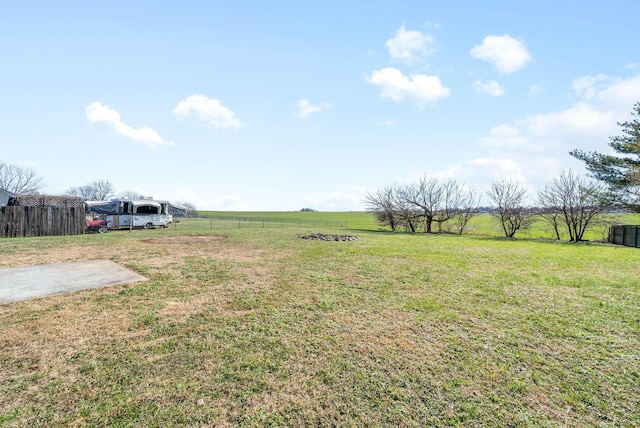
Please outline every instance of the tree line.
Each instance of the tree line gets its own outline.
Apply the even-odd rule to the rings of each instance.
[[[13,165],[0,161],[0,189],[6,190],[15,195],[38,195],[44,186],[44,181],[32,167]],[[109,200],[114,198],[125,199],[142,199],[145,197],[138,192],[130,191],[117,192],[115,187],[109,180],[102,179],[92,181],[83,185],[70,187],[64,192],[64,196],[78,197],[86,201],[98,201]],[[196,210],[195,205],[189,202],[178,203],[192,211]]]
[[[640,212],[640,102],[637,102],[631,114],[633,120],[617,123],[622,129],[622,134],[610,138],[609,145],[616,154],[606,154],[573,150],[569,154],[584,162],[590,176],[583,176],[570,171],[562,171],[534,195],[532,204],[527,191],[521,183],[513,180],[504,180],[492,183],[486,194],[491,203],[490,212],[505,237],[512,238],[517,232],[529,229],[538,218],[550,225],[558,241],[565,231],[572,242],[581,241],[589,228],[602,222],[605,212],[615,207],[624,207],[635,212]],[[480,198],[474,189],[457,183],[454,179],[444,181],[426,176],[413,183],[391,185],[365,196],[366,208],[375,214],[380,225],[389,226],[393,231],[402,230],[428,233],[450,231],[461,234],[467,230],[471,218],[479,213],[478,204]]]
[[[590,226],[601,220],[606,209],[611,206],[603,187],[600,183],[574,173],[570,170],[561,174],[536,193],[534,205],[527,203],[529,193],[520,182],[512,180],[495,181],[486,193],[491,205],[486,211],[493,216],[505,237],[513,238],[518,232],[528,230],[538,218],[549,224],[558,240],[567,231],[570,242],[581,241]],[[392,231],[422,232],[426,233],[447,232],[462,234],[469,228],[471,219],[485,210],[479,208],[480,197],[476,190],[457,183],[453,178],[445,181],[426,176],[413,183],[388,186],[378,191],[367,194],[365,198],[367,209],[375,214],[379,224],[390,227]]]

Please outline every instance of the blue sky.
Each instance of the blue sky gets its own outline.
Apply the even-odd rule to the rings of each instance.
[[[190,202],[204,210],[298,210],[305,207],[326,211],[364,210],[363,195],[391,184],[409,182],[426,175],[455,180],[483,191],[495,180],[518,179],[533,193],[564,169],[584,173],[583,165],[568,154],[571,149],[606,151],[609,137],[620,133],[616,123],[629,119],[634,103],[640,101],[639,2],[539,1],[449,1],[239,1],[131,2],[3,2],[0,23],[0,161],[34,167],[47,184],[43,193],[54,194],[100,179],[110,180],[119,192],[130,191],[176,202]]]

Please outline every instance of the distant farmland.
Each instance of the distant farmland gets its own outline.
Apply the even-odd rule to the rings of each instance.
[[[334,227],[358,230],[391,230],[387,227],[383,227],[378,224],[374,215],[369,212],[321,212],[317,211],[307,212],[294,211],[280,212],[258,211],[254,212],[238,211],[199,211],[200,216],[218,221],[222,220],[239,222],[239,226],[250,227],[259,227],[263,225],[270,227],[278,226],[299,227]],[[486,236],[503,236],[493,217],[488,214],[479,214],[471,220],[469,230],[464,234]],[[518,232],[515,238],[538,239],[554,239],[555,235],[547,223],[539,219],[530,230]],[[588,241],[607,241],[608,224],[593,226],[585,237]],[[609,215],[620,224],[640,224],[640,214]]]

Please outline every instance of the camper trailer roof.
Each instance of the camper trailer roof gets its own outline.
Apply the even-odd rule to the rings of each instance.
[[[133,206],[148,205],[154,206],[161,207],[160,203],[156,201],[144,200],[120,200],[123,202],[130,202]]]

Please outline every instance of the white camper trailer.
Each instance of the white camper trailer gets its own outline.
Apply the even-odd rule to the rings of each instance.
[[[12,193],[4,189],[0,188],[0,206],[4,206],[8,205],[10,199],[12,199],[15,195]]]
[[[136,228],[140,227],[148,229],[158,227],[166,227],[173,221],[173,217],[169,212],[169,202],[157,201],[145,199],[136,200],[124,199],[115,199],[110,201],[85,201],[86,211],[95,217],[105,221],[106,225],[109,229]]]

